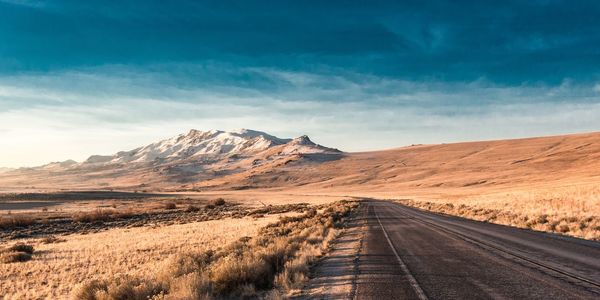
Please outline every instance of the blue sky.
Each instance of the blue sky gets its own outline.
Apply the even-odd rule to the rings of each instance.
[[[413,144],[518,137],[600,130],[600,4],[596,1],[457,1],[204,1],[52,1],[0,0],[0,166],[27,166],[71,158],[82,160],[91,154],[110,153],[131,148],[192,129],[219,129],[252,128],[285,137],[307,134],[320,143],[352,152]]]

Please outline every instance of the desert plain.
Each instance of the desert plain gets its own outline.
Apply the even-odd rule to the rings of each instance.
[[[3,260],[0,264],[0,298],[11,299],[73,298],[78,299],[179,299],[257,297],[276,299],[301,295],[311,276],[311,266],[326,255],[364,199],[385,200],[432,212],[588,240],[600,240],[600,133],[590,133],[521,139],[411,146],[379,151],[348,153],[314,144],[307,136],[288,141],[252,133],[250,149],[209,156],[168,157],[144,162],[123,160],[116,156],[76,165],[55,163],[37,168],[11,170],[0,173],[0,233]],[[199,142],[211,135],[192,131],[172,141],[188,140]],[[264,148],[253,148],[264,140],[273,142]]]

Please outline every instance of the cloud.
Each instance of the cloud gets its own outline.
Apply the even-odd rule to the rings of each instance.
[[[107,154],[132,148],[187,131],[191,128],[228,130],[242,127],[263,130],[286,138],[307,134],[320,143],[349,151],[378,149],[416,143],[432,143],[556,134],[600,129],[600,99],[595,86],[566,81],[557,86],[541,85],[503,86],[482,80],[461,83],[405,81],[355,73],[323,73],[293,72],[268,68],[239,69],[237,73],[222,66],[221,75],[211,78],[208,85],[203,79],[214,72],[203,73],[206,67],[197,66],[188,70],[199,82],[180,80],[176,73],[158,72],[154,73],[114,66],[107,69],[92,69],[42,75],[24,75],[0,78],[0,166],[38,165],[51,161],[70,159],[81,160],[92,154]],[[242,84],[230,74],[246,74],[246,81],[264,81],[257,84]]]
[[[468,1],[459,5],[454,1],[417,2],[395,1],[379,1],[366,5],[360,2],[316,1],[309,5],[284,1],[244,1],[223,5],[217,1],[131,1],[123,2],[75,1],[45,1],[43,9],[29,9],[28,5],[36,5],[43,2],[9,0],[0,10],[0,54],[0,73],[51,72],[88,67],[121,64],[141,67],[163,63],[197,64],[215,62],[243,67],[253,67],[314,72],[324,68],[342,68],[356,72],[412,81],[436,79],[451,81],[474,81],[480,78],[487,78],[494,83],[518,85],[525,82],[539,82],[557,84],[567,77],[580,81],[598,79],[599,56],[595,50],[600,46],[596,20],[600,10],[600,4],[593,1],[573,5],[564,1],[507,1],[499,5],[483,1]],[[456,8],[465,5],[468,10]]]
[[[0,0],[0,3],[4,3],[14,5],[20,6],[33,7],[37,8],[44,7],[45,5],[43,1],[31,0]]]

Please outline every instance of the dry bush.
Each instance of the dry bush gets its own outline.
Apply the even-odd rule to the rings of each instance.
[[[7,253],[2,253],[0,254],[0,258],[3,263],[8,263],[23,262],[28,261],[32,258],[32,254],[23,252],[5,252]]]
[[[12,216],[8,216],[0,217],[0,229],[8,229],[16,227],[24,227],[32,225],[36,223],[36,220],[33,218],[28,216],[16,215],[10,215]]]
[[[112,209],[97,209],[95,210],[75,213],[72,217],[72,220],[76,222],[91,223],[109,221],[113,220],[118,219],[128,218],[133,216],[136,214],[131,210],[120,212],[116,210]]]
[[[151,280],[143,280],[136,278],[129,278],[125,281],[114,282],[108,281],[102,282],[94,281],[86,283],[79,288],[76,294],[77,299],[123,299],[117,295],[126,295],[126,299],[145,299],[151,297],[155,299],[198,299],[255,297],[269,289],[275,288],[280,292],[272,292],[267,295],[271,298],[301,286],[308,278],[309,265],[327,249],[329,241],[335,236],[334,232],[342,223],[350,212],[359,205],[355,202],[342,201],[331,204],[321,213],[312,210],[301,216],[281,218],[279,222],[267,226],[261,229],[258,236],[254,238],[243,238],[219,250],[194,253],[183,253],[177,256]],[[120,294],[116,290],[127,291]]]
[[[292,211],[301,213],[309,210],[309,205],[306,203],[294,203],[296,204],[274,205],[270,205],[255,209],[247,213],[247,215],[252,216],[260,217],[267,214],[277,214],[284,213]]]
[[[221,206],[226,204],[226,201],[222,198],[218,198],[216,199],[215,199],[209,202],[209,205],[217,206]]]
[[[30,245],[19,243],[9,247],[2,251],[5,252],[22,252],[26,253],[31,254],[34,252],[34,247]]]
[[[41,243],[46,244],[58,243],[66,241],[65,239],[62,239],[55,236],[47,236],[40,240]]]
[[[188,212],[196,212],[200,210],[200,208],[196,206],[192,205],[190,205],[186,207],[185,211]]]
[[[83,212],[79,212],[73,215],[72,219],[76,222],[90,223],[95,222],[101,222],[105,221],[112,220],[115,213],[115,210],[101,209],[97,209],[93,211]]]
[[[177,208],[177,204],[174,202],[166,202],[164,205],[164,209],[170,210],[175,209]]]
[[[30,260],[34,251],[33,246],[25,244],[19,243],[14,245],[13,245],[4,249],[0,252],[0,260],[4,263],[24,262]]]
[[[115,277],[109,280],[93,280],[83,285],[78,286],[73,293],[73,298],[80,300],[100,300],[119,299],[144,300],[149,299],[154,295],[159,295],[164,289],[158,284],[146,281],[139,280],[129,276],[124,276],[122,277]]]

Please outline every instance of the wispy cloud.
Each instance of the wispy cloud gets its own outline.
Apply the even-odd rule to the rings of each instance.
[[[21,6],[34,7],[43,7],[45,6],[44,1],[34,0],[0,0],[0,3],[4,3],[9,4]]]
[[[81,160],[92,154],[102,153],[106,154],[134,147],[183,132],[190,128],[207,129],[232,129],[244,127],[262,130],[285,137],[309,134],[318,142],[350,151],[375,149],[417,143],[431,143],[565,133],[600,129],[600,96],[595,85],[579,85],[567,80],[556,86],[541,85],[499,86],[483,80],[463,83],[413,82],[352,73],[314,73],[255,68],[240,70],[238,74],[250,74],[245,80],[262,82],[245,85],[226,75],[210,79],[211,85],[201,80],[208,75],[194,69],[198,81],[179,82],[176,74],[144,72],[126,68],[117,73],[110,66],[109,71],[98,69],[40,75],[25,75],[0,78],[0,166],[32,165],[71,158]]]

